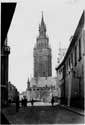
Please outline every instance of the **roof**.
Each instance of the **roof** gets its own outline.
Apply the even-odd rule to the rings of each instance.
[[[65,55],[65,56],[63,60],[56,69],[57,70],[63,65],[70,52],[76,41],[77,40],[80,33],[85,24],[85,10],[84,10],[80,19],[77,27],[74,34],[69,46]]]

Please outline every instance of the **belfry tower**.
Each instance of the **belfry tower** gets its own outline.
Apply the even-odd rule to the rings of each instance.
[[[43,13],[42,14],[41,24],[39,26],[39,35],[36,40],[36,44],[34,48],[34,54],[33,52],[34,56],[33,54],[34,58],[34,77],[47,77],[52,76],[52,68],[51,64],[52,66],[51,61],[51,48],[49,46],[49,39],[46,34],[46,26],[44,22]]]

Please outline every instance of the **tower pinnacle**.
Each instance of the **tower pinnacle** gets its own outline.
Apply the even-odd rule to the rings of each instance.
[[[39,30],[40,36],[45,36],[46,32],[46,26],[44,22],[43,11],[42,12],[41,24],[39,26]]]
[[[45,24],[44,23],[43,12],[42,10],[42,14],[41,25]]]

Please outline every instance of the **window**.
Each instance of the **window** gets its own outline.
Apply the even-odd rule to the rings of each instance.
[[[71,53],[71,63],[73,67],[73,53]]]
[[[62,78],[64,78],[64,66],[62,69]]]
[[[68,60],[67,62],[67,72],[68,70]]]
[[[61,74],[62,72],[62,67],[61,69]]]
[[[75,46],[75,67],[77,64],[77,46]]]
[[[81,59],[81,37],[79,40],[79,62]]]
[[[61,68],[59,72],[60,72],[61,75]]]
[[[67,62],[66,64],[66,73],[67,71]]]
[[[70,66],[70,57],[69,59],[69,68]]]

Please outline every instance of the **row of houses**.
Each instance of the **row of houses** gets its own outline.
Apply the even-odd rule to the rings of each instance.
[[[77,106],[81,108],[84,108],[84,92],[85,76],[85,11],[83,11],[83,13],[78,24],[78,25],[72,38],[69,46],[63,60],[62,61],[58,66],[56,69],[57,74],[57,78],[61,89],[61,102],[62,104],[66,104],[68,106],[74,106],[78,107]]]
[[[8,84],[8,102],[10,103],[11,102],[15,102],[16,101],[16,97],[19,96],[19,93],[16,87],[12,84],[11,83],[10,81]]]

